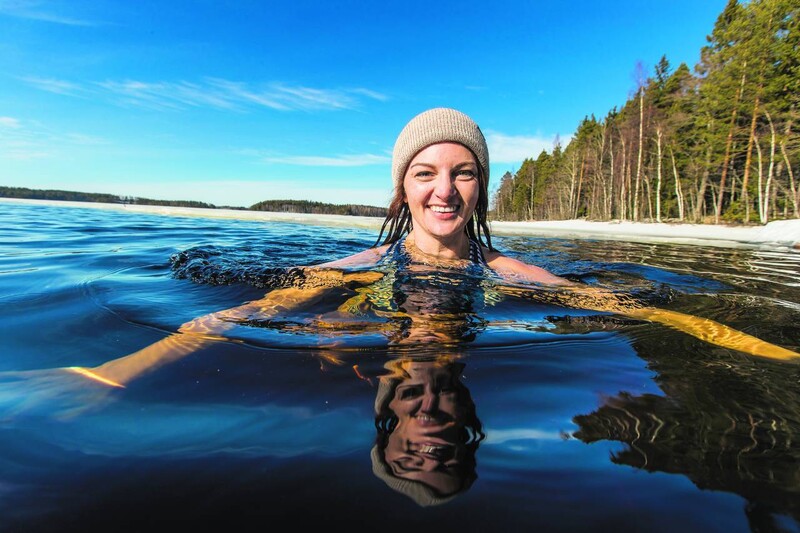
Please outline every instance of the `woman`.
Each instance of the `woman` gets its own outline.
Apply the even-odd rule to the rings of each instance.
[[[486,218],[488,206],[489,155],[486,141],[478,125],[468,116],[451,108],[435,108],[417,115],[403,128],[394,146],[392,165],[394,196],[375,246],[349,257],[303,269],[304,281],[298,286],[273,290],[259,300],[201,317],[183,325],[178,332],[142,350],[92,369],[73,367],[69,369],[106,384],[121,387],[143,373],[195,351],[212,342],[227,339],[231,329],[243,324],[253,324],[305,306],[313,307],[332,289],[347,288],[358,293],[333,313],[322,316],[320,326],[335,332],[337,325],[370,303],[382,302],[398,293],[391,288],[400,281],[412,282],[438,270],[466,271],[502,280],[491,290],[508,295],[528,297],[569,307],[604,311],[664,324],[718,345],[754,355],[784,360],[800,357],[797,353],[763,341],[713,321],[671,311],[645,307],[626,296],[573,283],[547,271],[506,256],[493,248]],[[390,308],[390,312],[402,315],[407,327],[397,342],[452,341],[431,315],[463,311],[448,309],[447,296],[427,294],[425,285],[406,291],[410,304]],[[388,269],[363,270],[370,267],[392,267]]]
[[[479,127],[471,118],[457,110],[446,108],[434,108],[418,115],[405,126],[396,140],[393,152],[392,174],[394,183],[394,195],[376,245],[386,233],[383,244],[355,255],[318,266],[325,267],[346,267],[370,265],[394,256],[407,254],[415,262],[451,265],[467,260],[484,264],[503,277],[544,284],[561,285],[569,282],[540,268],[526,264],[506,256],[493,249],[486,217],[488,209],[489,154],[485,139]]]

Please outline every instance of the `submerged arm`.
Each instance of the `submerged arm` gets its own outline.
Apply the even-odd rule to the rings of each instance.
[[[660,323],[691,335],[702,340],[719,346],[736,350],[752,355],[779,360],[790,360],[800,358],[800,354],[782,347],[770,343],[712,320],[678,312],[654,308],[642,308],[619,312],[633,318],[639,318]]]
[[[646,320],[663,324],[715,345],[740,351],[752,355],[780,360],[800,359],[800,354],[762,340],[709,319],[694,316],[672,311],[643,306],[632,297],[618,294],[602,289],[583,286],[512,258],[494,252],[486,255],[490,266],[502,277],[513,283],[519,281],[547,285],[540,289],[523,288],[519,286],[498,286],[501,292],[518,296],[535,295],[537,300],[575,308],[610,312],[633,318]]]
[[[606,290],[570,284],[563,287],[536,289],[536,299],[569,307],[608,312],[630,317],[659,323],[673,328],[715,345],[740,351],[751,355],[780,360],[790,360],[800,358],[800,354],[762,340],[713,320],[673,311],[643,306],[631,297],[617,294]],[[499,287],[502,292],[519,296],[534,293],[531,289],[522,289],[518,287]]]
[[[383,275],[377,272],[360,272],[347,274],[340,271],[308,268],[303,286],[277,289],[266,294],[264,298],[236,307],[200,317],[182,325],[177,332],[136,352],[93,368],[71,367],[70,370],[111,386],[123,387],[132,380],[147,372],[166,364],[175,361],[216,342],[229,340],[224,334],[238,324],[251,319],[263,319],[276,316],[304,305],[311,305],[318,301],[331,289],[353,283],[360,284],[374,282]]]

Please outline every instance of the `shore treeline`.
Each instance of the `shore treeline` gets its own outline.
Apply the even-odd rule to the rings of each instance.
[[[605,118],[585,117],[565,148],[556,141],[553,150],[525,160],[515,174],[505,173],[493,198],[493,218],[505,220],[589,218],[599,220],[729,222],[764,223],[774,219],[800,217],[800,189],[797,182],[800,165],[800,142],[798,118],[800,94],[800,4],[795,0],[730,0],[719,16],[693,71],[684,63],[674,69],[664,56],[649,77],[637,67],[638,87],[621,109],[612,109]]]
[[[166,206],[185,207],[215,208],[214,205],[202,202],[177,200],[159,200],[137,197],[123,196],[101,193],[94,193],[60,190],[41,190],[25,188],[0,186],[0,197],[11,198],[67,201],[111,203]]]
[[[379,217],[385,217],[387,212],[386,208],[372,206],[351,204],[337,205],[311,201],[295,200],[266,200],[253,205],[248,209],[260,211],[300,213],[345,215]]]
[[[371,206],[350,204],[341,205],[299,200],[271,200],[259,202],[247,208],[241,207],[219,206],[203,202],[178,200],[157,200],[139,197],[123,196],[101,193],[93,193],[59,190],[41,190],[25,188],[0,186],[0,197],[9,198],[108,203],[202,208],[215,209],[219,208],[279,212],[365,216],[386,217],[387,208]]]

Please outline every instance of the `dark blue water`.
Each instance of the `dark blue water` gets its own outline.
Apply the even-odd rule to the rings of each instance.
[[[279,223],[139,215],[100,210],[0,203],[0,529],[7,531],[160,531],[182,526],[230,527],[239,522],[244,530],[341,526],[383,531],[586,530],[657,531],[797,531],[800,518],[800,366],[737,353],[656,324],[524,298],[486,296],[434,324],[462,336],[459,342],[418,341],[406,352],[393,342],[402,320],[369,317],[321,331],[319,317],[359,291],[344,289],[291,316],[239,325],[229,341],[212,342],[186,356],[150,368],[117,389],[65,369],[97,366],[129,355],[170,336],[193,318],[261,298],[266,292],[292,286],[294,269],[360,251],[375,241],[372,231]],[[800,347],[800,254],[792,250],[735,249],[497,236],[494,244],[511,255],[584,283],[626,291],[652,305],[710,318],[797,352]],[[394,462],[393,455],[403,443],[401,407],[387,405],[391,397],[412,403],[423,387],[403,387],[426,375],[440,412],[448,413],[448,431]]]

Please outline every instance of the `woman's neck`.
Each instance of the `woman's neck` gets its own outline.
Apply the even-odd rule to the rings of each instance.
[[[406,238],[406,242],[410,245],[412,249],[430,258],[442,260],[451,260],[468,259],[470,250],[469,239],[466,233],[462,233],[451,239],[445,240],[441,240],[427,236],[422,235],[418,235],[412,230]]]

